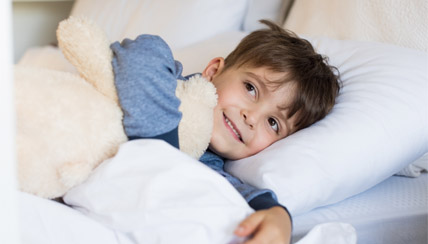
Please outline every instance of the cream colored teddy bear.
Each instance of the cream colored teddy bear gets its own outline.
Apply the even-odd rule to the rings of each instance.
[[[97,166],[104,160],[115,155],[120,144],[127,141],[122,124],[122,112],[119,106],[114,83],[114,76],[111,64],[112,54],[106,34],[92,21],[82,18],[71,17],[60,24],[57,31],[59,46],[65,56],[76,68],[80,75],[46,69],[15,66],[15,100],[17,112],[17,144],[18,176],[20,190],[47,198],[54,198],[62,196],[72,187],[84,181]],[[217,100],[215,88],[211,83],[199,76],[186,82],[178,81],[176,95],[181,101],[180,111],[183,115],[179,128],[180,149],[194,158],[199,158],[208,146],[212,130],[213,110]]]

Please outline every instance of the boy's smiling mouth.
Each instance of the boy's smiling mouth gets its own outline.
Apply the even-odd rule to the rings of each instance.
[[[243,143],[243,140],[239,131],[231,120],[223,113],[223,116],[225,124],[232,134],[236,140],[241,141],[239,142]]]

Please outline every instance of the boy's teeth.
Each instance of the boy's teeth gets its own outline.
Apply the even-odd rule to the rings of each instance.
[[[232,129],[235,134],[236,134],[239,139],[241,139],[241,137],[237,131],[235,129],[232,124],[229,120],[230,119],[226,118],[225,119],[228,124]]]

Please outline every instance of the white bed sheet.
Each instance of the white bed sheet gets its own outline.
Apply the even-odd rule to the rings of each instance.
[[[19,212],[19,220],[20,226],[21,242],[27,244],[56,244],[79,243],[83,244],[90,243],[117,244],[117,243],[126,244],[132,243],[127,237],[108,228],[93,220],[88,218],[79,212],[65,205],[55,201],[42,198],[23,192],[18,192]]]
[[[428,232],[428,173],[423,173],[417,178],[412,178],[393,176],[367,191],[336,204],[316,209],[308,213],[297,216],[294,219],[295,228],[294,231],[295,241],[298,241],[309,229],[318,224],[331,221],[340,221],[349,223],[355,227],[359,244],[378,244],[382,243],[395,244],[417,244],[428,243],[427,230]]]

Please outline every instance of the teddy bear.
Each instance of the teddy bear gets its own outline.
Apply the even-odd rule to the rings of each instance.
[[[70,17],[60,23],[57,30],[58,45],[66,58],[77,70],[78,74],[42,68],[15,66],[14,71],[16,122],[17,175],[20,190],[42,197],[50,199],[61,197],[71,188],[85,181],[93,170],[105,160],[114,156],[121,144],[127,141],[122,122],[123,115],[114,86],[114,75],[111,63],[112,55],[109,41],[104,31],[92,21],[83,17]],[[179,136],[180,150],[194,158],[199,158],[208,146],[213,126],[213,109],[217,102],[216,89],[211,83],[198,75],[187,81],[177,80],[176,96],[182,101],[179,110],[183,113],[179,126]]]

